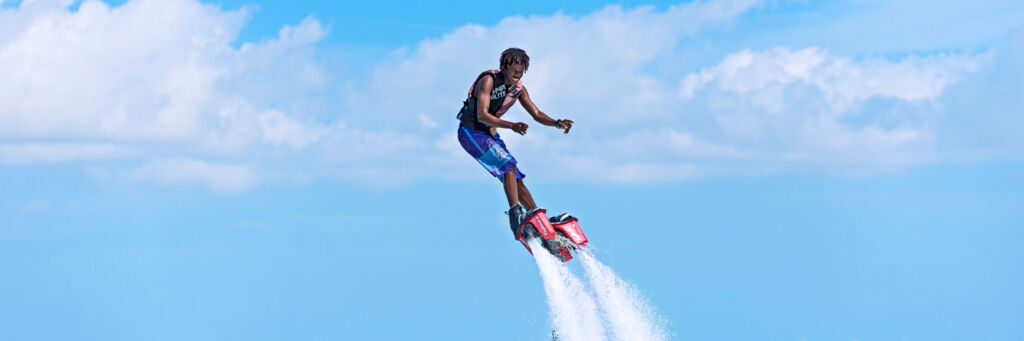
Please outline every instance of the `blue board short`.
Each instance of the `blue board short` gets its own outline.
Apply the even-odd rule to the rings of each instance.
[[[491,175],[497,177],[501,182],[504,174],[517,165],[517,161],[509,152],[505,144],[501,139],[499,133],[492,136],[487,132],[467,128],[460,123],[458,130],[458,139],[464,150],[480,163]],[[517,168],[516,179],[522,179],[526,176]]]

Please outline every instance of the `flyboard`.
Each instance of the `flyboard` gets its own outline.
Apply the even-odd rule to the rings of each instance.
[[[532,255],[533,251],[528,244],[529,238],[539,238],[543,247],[558,259],[564,262],[571,260],[575,251],[579,248],[586,247],[588,240],[582,231],[577,218],[573,217],[568,213],[563,213],[555,217],[548,218],[545,209],[539,208],[529,212],[528,217],[518,228],[516,232],[516,238]]]

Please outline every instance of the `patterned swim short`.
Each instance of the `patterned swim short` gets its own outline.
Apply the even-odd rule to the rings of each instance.
[[[458,130],[458,139],[462,147],[474,158],[493,176],[502,181],[503,174],[513,167],[517,165],[517,161],[509,152],[505,144],[501,139],[499,133],[492,136],[487,132],[470,129],[460,124]],[[517,168],[516,178],[521,179],[526,176]]]

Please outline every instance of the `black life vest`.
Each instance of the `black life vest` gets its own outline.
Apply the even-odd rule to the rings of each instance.
[[[474,91],[477,84],[483,77],[490,76],[494,78],[493,87],[490,96],[490,103],[487,112],[500,118],[516,101],[521,94],[524,88],[522,81],[518,81],[510,89],[506,87],[503,74],[498,70],[492,70],[483,71],[476,79],[471,86],[467,98],[457,116],[463,125],[470,129],[482,131],[489,131],[490,127],[479,120],[477,113],[477,99]]]

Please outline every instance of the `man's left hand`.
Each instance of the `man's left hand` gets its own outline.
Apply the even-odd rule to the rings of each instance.
[[[564,129],[563,135],[564,134],[568,134],[574,122],[572,120],[560,119],[561,120],[556,120],[555,125],[556,127],[560,129]]]

